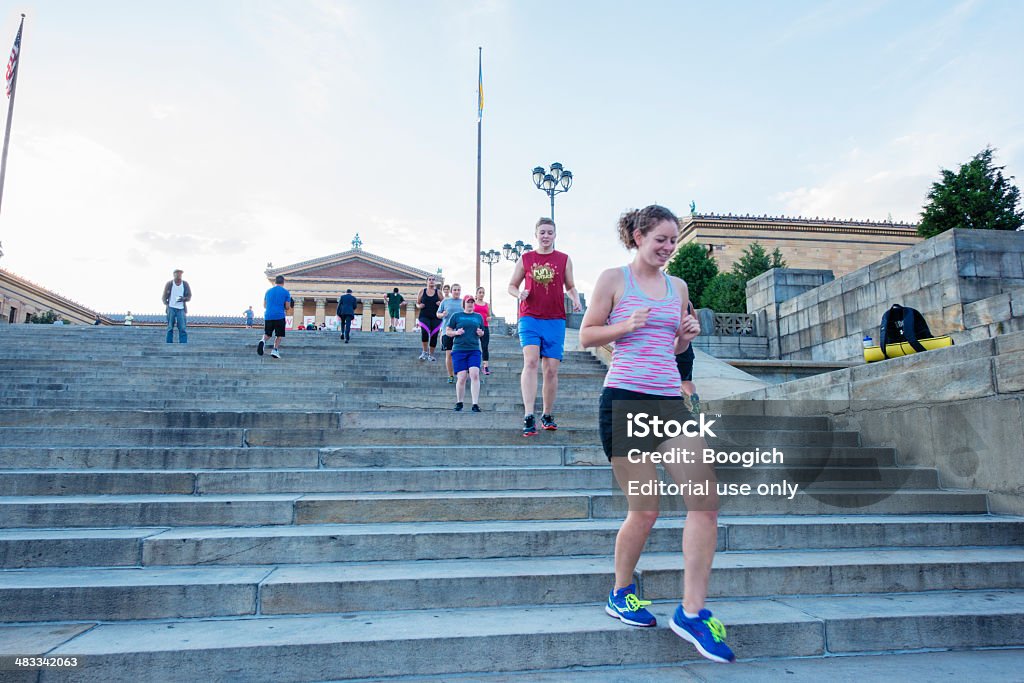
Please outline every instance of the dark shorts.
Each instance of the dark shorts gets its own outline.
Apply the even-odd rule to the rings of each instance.
[[[401,317],[399,308],[392,308],[388,308],[389,317],[396,319]]]
[[[447,351],[452,351],[453,347],[454,338],[447,335],[448,334],[443,334],[441,338],[441,346],[442,350]]]
[[[626,414],[644,412],[651,416],[656,415],[664,420],[675,420],[681,423],[694,419],[693,415],[687,410],[681,396],[661,396],[646,394],[619,388],[605,387],[601,393],[599,405],[599,430],[603,448],[607,458],[627,456],[627,449],[638,448],[644,451],[656,451],[661,443],[666,440],[664,436],[628,437],[626,429]]]
[[[271,320],[265,320],[264,327],[264,332],[266,336],[273,336],[275,333],[277,337],[285,337],[286,328],[286,319],[282,318],[283,319]]]
[[[468,370],[473,367],[480,368],[481,364],[481,351],[477,350],[453,350],[452,355],[453,369],[456,374]]]
[[[692,381],[693,377],[693,368],[695,355],[693,349],[692,342],[687,350],[680,354],[676,354],[676,359],[677,367],[680,373],[681,381]]]

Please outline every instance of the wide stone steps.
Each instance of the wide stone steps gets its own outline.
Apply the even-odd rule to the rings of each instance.
[[[188,346],[163,344],[163,329],[36,329],[0,326],[0,623],[0,650],[84,655],[89,666],[59,674],[60,680],[332,680],[399,675],[454,677],[492,671],[522,672],[523,677],[567,667],[596,667],[621,679],[643,679],[620,667],[671,665],[698,657],[665,627],[681,591],[683,508],[679,497],[666,497],[634,578],[660,620],[657,629],[631,629],[605,616],[601,605],[612,582],[612,548],[626,508],[600,445],[595,408],[605,369],[587,353],[568,353],[559,378],[558,431],[520,437],[519,350],[514,338],[492,339],[492,375],[484,379],[481,414],[451,412],[454,395],[442,363],[419,362],[416,335],[362,335],[345,347],[334,334],[289,333],[281,361],[253,353],[257,330],[193,329]],[[833,430],[827,418],[710,417],[716,419],[715,451],[781,450],[783,464],[718,465],[719,483],[761,485],[766,495],[723,495],[710,606],[729,627],[729,642],[743,660],[926,649],[1020,646],[1024,620],[1024,518],[990,516],[980,492],[942,489],[935,469],[899,467],[894,449],[861,447],[858,433]]]
[[[660,624],[653,630],[631,628],[609,618],[598,604],[400,611],[363,610],[340,618],[336,614],[100,624],[90,621],[60,627],[26,625],[8,627],[10,639],[22,641],[44,637],[49,656],[75,655],[87,658],[88,666],[59,674],[64,681],[148,680],[159,670],[161,680],[191,682],[208,678],[212,672],[230,672],[233,679],[251,681],[304,681],[372,677],[394,672],[444,674],[638,664],[655,664],[692,661],[700,656],[666,628],[676,602],[659,602],[651,607]],[[1024,592],[1017,590],[975,590],[946,593],[896,593],[885,595],[822,596],[716,601],[716,612],[729,626],[729,644],[751,658],[778,656],[780,650],[795,657],[891,650],[896,643],[901,650],[1015,645],[1024,626]]]
[[[7,622],[94,620],[110,621],[152,619],[361,612],[370,604],[377,610],[438,609],[591,603],[607,590],[608,576],[613,570],[613,557],[545,557],[318,565],[114,568],[13,570],[0,572],[0,620]],[[770,597],[788,595],[925,592],[953,587],[962,590],[1014,588],[1024,570],[1024,548],[978,548],[865,550],[723,552],[716,555],[709,598]],[[683,574],[678,552],[646,553],[637,567],[636,578],[646,599],[678,599]]]

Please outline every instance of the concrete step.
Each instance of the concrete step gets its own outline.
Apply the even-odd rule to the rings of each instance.
[[[110,527],[311,524],[403,522],[621,518],[625,511],[625,497],[608,489],[591,491],[576,490],[334,494],[164,495],[50,496],[0,496],[0,528]],[[743,495],[722,497],[722,514],[882,514],[987,513],[986,497],[978,492],[922,490],[821,490],[792,492],[780,489],[773,495]],[[667,498],[660,504],[663,516],[678,516],[686,513],[680,498]]]
[[[464,558],[527,557],[550,555],[601,555],[609,551],[621,522],[618,518],[558,521],[407,523],[268,527],[260,529],[169,529],[140,540],[143,565],[215,564],[271,564]],[[973,515],[942,517],[934,515],[822,517],[810,515],[804,517],[728,516],[720,517],[718,550],[775,550],[931,546],[1014,545],[1024,542],[1024,519]],[[683,519],[663,516],[657,523],[644,549],[653,552],[678,550]],[[5,532],[32,536],[33,531]]]
[[[608,461],[601,447],[590,445],[532,445],[528,449],[518,445],[481,447],[472,446],[409,446],[398,449],[388,449],[360,446],[294,448],[228,447],[76,447],[0,446],[0,471],[25,469],[164,470],[192,470],[284,469],[411,467],[549,466],[558,465],[607,467]],[[791,446],[784,450],[785,464],[798,467],[878,468],[894,466],[894,449],[859,447],[815,447]]]
[[[397,428],[386,430],[358,429],[360,443],[367,445],[398,446],[408,444],[427,445],[460,444],[497,445],[525,444],[521,431],[510,425],[508,430],[492,429],[481,433],[474,419],[483,415],[465,411],[454,418],[466,427],[430,430]],[[791,446],[857,446],[859,441],[858,432],[794,430],[735,430],[721,436],[715,445],[730,448],[777,447],[781,449]],[[305,444],[326,446],[351,444],[352,432],[344,430],[250,429],[245,432],[245,441],[247,445],[266,447]],[[528,437],[532,444],[590,445],[600,443],[596,425],[589,428],[560,428],[556,431],[543,431],[535,437]],[[122,433],[130,430],[115,430]]]
[[[31,496],[145,494],[240,494],[252,493],[385,492],[546,490],[613,488],[616,484],[610,467],[518,467],[449,467],[427,470],[415,468],[245,470],[236,472],[141,470],[91,470],[87,471],[43,470],[32,471],[18,470],[0,472],[0,489],[13,496]],[[785,479],[799,484],[803,490],[873,488],[938,488],[937,470],[924,468],[863,468],[772,466],[745,468],[736,464],[716,468],[718,481],[723,483],[770,484]]]
[[[622,522],[616,518],[559,521],[398,523],[246,527],[205,527],[114,529],[34,529],[0,530],[0,568],[193,565],[275,565],[335,562],[373,562],[401,560],[606,555]],[[1024,546],[1024,518],[972,515],[946,516],[937,515],[747,516],[721,516],[717,549],[735,551],[917,547]],[[663,517],[657,523],[644,549],[648,552],[678,551],[683,518]]]
[[[397,420],[407,427],[432,426],[438,421],[446,420],[455,425],[461,425],[452,411],[422,407],[415,409],[389,407],[384,409],[309,412],[305,411],[280,411],[268,412],[234,411],[103,410],[89,409],[68,410],[50,409],[0,409],[0,425],[16,427],[47,426],[206,428],[222,427],[233,428],[277,427],[306,428],[353,428],[394,427]],[[715,426],[723,430],[740,429],[775,430],[779,429],[824,431],[828,429],[828,419],[821,417],[722,416],[714,418]],[[510,406],[497,406],[478,418],[496,426],[507,427],[510,414],[519,415],[521,411],[512,411]],[[561,411],[558,416],[559,423],[596,424],[596,410],[592,409],[582,412]]]
[[[912,681],[923,680],[921,672],[927,672],[929,681],[970,679],[983,670],[987,679],[995,681],[1013,681],[1024,666],[1024,649],[1011,647],[1004,649],[903,653],[891,653],[879,655],[850,654],[803,658],[772,658],[755,661],[742,660],[742,666],[730,668],[725,679],[732,683],[760,683],[785,680],[789,683],[820,683],[827,680],[836,683],[859,683],[863,681],[886,680]],[[639,666],[627,664],[602,667],[572,667],[568,669],[458,676],[458,683],[561,683],[567,679],[584,683],[620,683],[625,680],[653,683],[702,683],[723,679],[725,675],[720,664],[705,661],[663,666]],[[433,683],[450,680],[448,675],[402,678],[409,683]]]
[[[48,656],[75,655],[87,658],[89,665],[73,672],[73,680],[92,681],[143,679],[158,670],[166,681],[193,681],[208,678],[212,672],[230,671],[235,678],[251,681],[335,680],[386,675],[471,673],[617,665],[625,661],[640,665],[695,661],[700,655],[666,628],[675,603],[661,603],[651,606],[660,623],[656,629],[631,629],[609,618],[598,605],[353,613],[349,620],[330,615],[104,624],[68,630],[50,639]],[[728,641],[740,658],[824,656],[828,632],[828,651],[836,653],[925,648],[994,647],[1018,645],[1024,624],[1024,596],[1019,590],[872,596],[785,598],[770,600],[716,601],[711,606],[728,627]],[[10,638],[26,639],[15,632]]]
[[[371,603],[380,611],[590,603],[601,603],[614,581],[613,557],[535,557],[527,559],[452,560],[361,564],[355,563],[278,567],[179,567],[95,569],[43,569],[0,571],[0,620],[7,622],[58,621],[93,619],[106,621],[250,615],[291,615],[358,612]],[[1024,569],[1024,548],[973,548],[731,553],[717,553],[709,598],[829,594],[926,592],[956,585],[961,590],[1015,588]],[[682,585],[682,558],[678,552],[644,554],[637,569],[638,585],[645,599],[678,599]]]

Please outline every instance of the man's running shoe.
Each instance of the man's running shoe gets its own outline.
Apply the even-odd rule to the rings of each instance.
[[[271,357],[278,359],[281,357],[279,352],[276,348],[271,351]]]
[[[436,362],[437,359],[432,354],[428,354],[427,356],[427,360],[431,362]]]
[[[646,608],[651,602],[638,599],[635,589],[635,583],[617,591],[613,589],[610,593],[605,609],[606,613],[628,625],[642,627],[651,627],[656,626],[656,619]]]
[[[427,359],[427,352],[423,352],[419,355],[418,360],[423,361]]]
[[[463,402],[457,402],[454,407],[454,411],[459,412],[463,410]]]
[[[552,415],[548,414],[544,414],[541,418],[541,422],[543,429],[553,431],[558,429],[557,425]]]
[[[701,406],[699,394],[695,393],[690,396],[691,411],[695,416],[701,412]]]
[[[256,350],[257,354],[261,356],[264,355],[265,342],[262,338],[256,346]]]
[[[471,410],[476,413],[480,413],[482,411],[481,410],[478,404],[473,404]]]
[[[455,383],[455,377],[451,376],[449,376],[447,381],[450,385],[451,384]]]
[[[533,413],[525,417],[523,421],[523,429],[522,433],[524,437],[529,437],[537,434],[536,422]]]
[[[671,630],[684,639],[694,644],[701,655],[713,661],[724,663],[730,663],[735,661],[735,655],[725,643],[726,627],[706,609],[701,609],[696,619],[686,618],[681,604],[676,610],[670,625]]]

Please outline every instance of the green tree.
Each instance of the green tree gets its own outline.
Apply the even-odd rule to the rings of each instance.
[[[739,275],[727,272],[717,274],[712,278],[704,289],[700,303],[701,308],[710,308],[716,312],[727,313],[746,313],[745,280]]]
[[[666,266],[666,272],[670,275],[681,278],[688,284],[690,301],[697,307],[699,303],[707,285],[718,273],[718,267],[717,263],[704,246],[692,242],[681,246]]]
[[[1013,176],[1003,176],[1004,166],[993,166],[993,149],[988,147],[961,166],[956,173],[947,169],[941,169],[942,180],[934,183],[927,196],[928,202],[923,208],[917,231],[921,237],[931,237],[953,228],[1001,230],[1015,230],[1024,225],[1024,212],[1017,209],[1020,192],[1011,182]]]
[[[743,252],[740,258],[732,265],[732,272],[742,278],[745,286],[747,281],[773,268],[785,268],[787,265],[779,249],[775,248],[770,256],[761,244],[755,241],[750,244]]]
[[[29,322],[36,324],[52,324],[61,317],[51,309],[43,313],[37,313],[29,316]]]

